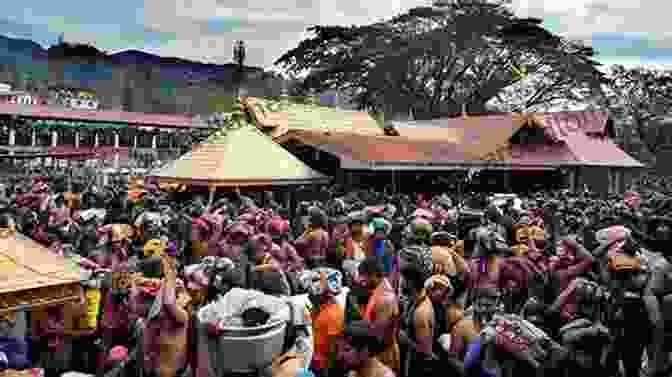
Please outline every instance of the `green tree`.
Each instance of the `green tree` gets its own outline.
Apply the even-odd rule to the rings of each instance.
[[[544,29],[539,19],[518,19],[509,9],[505,1],[472,0],[412,9],[389,20],[362,26],[314,26],[308,29],[315,35],[300,42],[298,46],[282,55],[275,63],[293,74],[307,73],[302,86],[319,91],[330,89],[346,90],[354,93],[353,101],[361,109],[372,109],[389,113],[408,113],[410,109],[419,120],[460,112],[464,103],[470,112],[484,111],[487,103],[503,90],[530,75],[542,72],[547,78],[530,95],[529,104],[544,103],[576,87],[600,87],[602,76],[593,60],[594,50],[576,42],[568,41]]]
[[[658,121],[660,117],[666,116],[672,112],[672,70],[663,70],[639,67],[635,68],[626,68],[618,65],[611,67],[608,77],[605,102],[610,108],[612,113],[617,117],[625,120],[650,154],[655,155],[664,142],[662,135],[664,123]]]

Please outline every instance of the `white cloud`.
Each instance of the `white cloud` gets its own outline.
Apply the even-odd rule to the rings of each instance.
[[[563,32],[570,36],[589,38],[594,32],[607,33],[612,32],[642,35],[661,40],[672,36],[672,31],[669,27],[669,15],[672,10],[672,2],[657,0],[642,0],[638,1],[626,0],[536,0],[513,0],[513,7],[518,14],[543,18],[550,17],[558,17],[562,19]]]
[[[386,1],[378,0],[363,2],[356,0],[334,1],[298,0],[277,0],[270,2],[257,0],[242,2],[238,5],[233,1],[199,0],[145,0],[144,9],[144,24],[155,30],[178,32],[179,39],[163,45],[157,52],[163,55],[174,55],[223,63],[231,60],[231,53],[233,42],[240,39],[245,40],[248,47],[248,64],[268,67],[285,51],[296,46],[306,35],[305,28],[317,24],[366,24],[395,15],[414,6],[428,4],[428,0],[394,0]],[[228,18],[240,20],[244,25],[231,32],[214,35],[205,35],[199,24],[209,20],[224,20]]]
[[[278,0],[270,1],[252,0],[243,2],[234,0],[144,0],[144,24],[153,29],[176,32],[179,40],[162,45],[159,51],[162,55],[174,55],[189,58],[220,62],[230,61],[232,45],[235,40],[246,40],[248,47],[248,64],[268,67],[286,50],[293,47],[306,36],[305,27],[317,24],[364,24],[390,17],[415,6],[431,4],[431,0],[372,0],[368,1],[352,0],[333,1],[321,0]],[[568,36],[589,41],[593,33],[615,32],[649,36],[657,39],[656,45],[672,47],[672,30],[668,26],[672,1],[652,0],[513,0],[513,8],[518,15],[538,17],[548,20],[554,24],[554,30]],[[228,33],[206,33],[201,25],[206,20],[238,19],[243,25]]]

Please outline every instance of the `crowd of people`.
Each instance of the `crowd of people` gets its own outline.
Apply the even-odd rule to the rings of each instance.
[[[1,203],[0,237],[27,236],[49,248],[51,252],[76,261],[82,273],[82,300],[76,305],[58,305],[30,312],[29,334],[8,337],[17,313],[1,318],[0,366],[11,369],[42,368],[48,376],[74,372],[102,375],[169,377],[220,377],[242,373],[239,368],[227,367],[249,358],[254,365],[246,372],[277,377],[310,376],[408,377],[412,375],[511,376],[526,373],[563,376],[580,371],[602,376],[669,376],[669,321],[672,317],[672,271],[666,248],[672,234],[670,181],[645,177],[624,194],[603,197],[589,192],[545,191],[526,195],[493,197],[483,194],[393,194],[333,187],[325,201],[300,203],[292,212],[269,192],[253,200],[252,194],[228,193],[211,199],[150,184],[136,192],[120,181],[101,188],[56,176],[42,176],[7,182]],[[233,328],[261,329],[280,317],[277,300],[297,303],[296,297],[304,297],[305,304],[294,305],[283,339],[276,345],[263,344],[249,355],[250,347],[226,348],[216,339],[232,339]],[[255,333],[242,341],[262,343],[264,336]],[[241,320],[232,325],[233,311]]]

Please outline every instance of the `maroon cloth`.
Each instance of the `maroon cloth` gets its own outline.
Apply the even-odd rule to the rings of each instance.
[[[431,198],[427,195],[421,194],[417,194],[416,197],[416,204],[418,208],[425,209],[429,209],[431,206]]]
[[[215,250],[218,244],[221,240],[223,236],[224,220],[225,220],[223,216],[217,213],[211,213],[203,216],[202,219],[206,222],[208,226],[208,230],[205,234],[206,238],[208,242],[208,250]]]
[[[260,233],[252,237],[252,241],[253,240],[257,242],[257,252],[264,254],[269,253],[270,253],[273,243],[270,236],[268,234],[264,233]]]
[[[239,257],[242,249],[242,245],[230,243],[226,241],[223,241],[218,244],[218,256],[230,258],[235,259]]]
[[[329,236],[327,232],[323,229],[319,229],[313,232],[318,232],[318,236],[313,238],[305,238],[303,237],[298,239],[294,242],[294,246],[297,252],[300,256],[304,258],[316,256],[327,256],[328,251],[329,247]]]
[[[40,224],[35,227],[32,231],[31,237],[35,240],[44,244],[49,244],[49,236],[46,229],[47,228],[46,224]]]
[[[527,286],[527,274],[532,267],[530,262],[523,258],[505,257],[496,257],[496,267],[492,270],[486,269],[485,273],[481,271],[482,266],[481,257],[468,260],[469,269],[466,275],[466,283],[468,288],[515,288]]]
[[[49,212],[50,216],[48,221],[50,226],[61,226],[66,224],[72,221],[71,214],[71,209],[66,207],[61,207],[57,208],[52,208]]]
[[[561,291],[565,290],[575,278],[590,271],[593,261],[593,257],[590,255],[583,255],[577,256],[577,249],[579,246],[576,241],[568,240],[563,240],[562,245],[566,252],[564,255],[557,257],[552,257],[549,267],[550,271],[558,276],[560,292]]]
[[[284,272],[298,272],[304,270],[304,261],[298,254],[293,246],[288,241],[282,241],[280,245],[273,243],[269,253],[279,265]]]
[[[41,210],[48,201],[48,197],[49,197],[47,193],[40,193],[30,192],[26,193],[17,195],[16,202],[18,207],[24,207],[33,209],[37,210]]]
[[[209,225],[207,221],[202,217],[196,217],[192,219],[192,230],[191,239],[194,241],[204,241],[208,239],[208,235],[210,231]]]
[[[272,216],[266,224],[264,232],[272,235],[276,235],[287,234],[290,230],[290,223],[286,220],[279,216]]]
[[[558,277],[560,290],[565,290],[575,278],[590,271],[592,266],[593,260],[590,256],[582,256],[566,262],[561,261],[561,262],[551,267],[551,271],[555,273]]]
[[[64,315],[64,309],[62,305],[57,307],[50,307],[48,310],[48,314],[46,319],[36,321],[35,327],[33,330],[33,335],[41,339],[46,339],[49,348],[59,348],[63,345],[64,339],[65,320]]]
[[[532,264],[534,267],[535,272],[540,273],[540,274],[545,273],[549,271],[549,264],[550,262],[548,257],[542,252],[536,249],[530,248],[525,256]]]
[[[561,292],[559,296],[556,300],[554,304],[559,308],[560,312],[560,316],[562,320],[568,322],[574,320],[576,316],[578,309],[576,297],[576,280],[572,280],[570,284],[565,288]]]
[[[144,311],[143,296],[143,292],[137,288],[132,288],[129,297],[128,303],[121,305],[115,305],[111,292],[108,292],[105,297],[104,310],[101,326],[104,336],[115,337],[128,337],[128,324],[141,317]]]
[[[231,258],[237,258],[240,254],[242,248],[242,244],[253,234],[253,229],[250,225],[239,222],[229,225],[224,231],[225,235],[221,241],[217,245],[217,252],[219,256]]]
[[[106,259],[106,265],[105,267],[113,269],[117,266],[127,261],[128,259],[128,253],[129,241],[125,240],[120,240],[111,242],[111,249],[109,255]]]

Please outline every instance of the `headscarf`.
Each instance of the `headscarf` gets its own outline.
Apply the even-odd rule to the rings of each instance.
[[[109,352],[107,360],[109,362],[119,362],[127,360],[128,356],[129,356],[129,352],[127,348],[123,346],[114,346]]]
[[[392,226],[390,222],[385,219],[381,217],[377,217],[373,219],[372,219],[370,223],[369,224],[369,231],[371,235],[377,231],[381,231],[386,235],[384,236],[388,236],[392,228]]]
[[[429,222],[430,222],[434,221],[435,215],[433,212],[427,209],[422,208],[418,208],[413,212],[412,217],[418,219],[423,219]]]
[[[271,236],[275,237],[289,233],[290,227],[289,221],[282,219],[284,218],[276,217],[269,222],[268,231]]]
[[[621,251],[625,243],[626,238],[631,234],[631,230],[625,226],[617,225],[598,230],[596,233],[596,240],[601,244],[611,244],[608,251],[609,254],[616,253]]]
[[[639,193],[632,191],[626,191],[623,198],[624,203],[628,208],[636,210],[640,208],[642,199]]]

